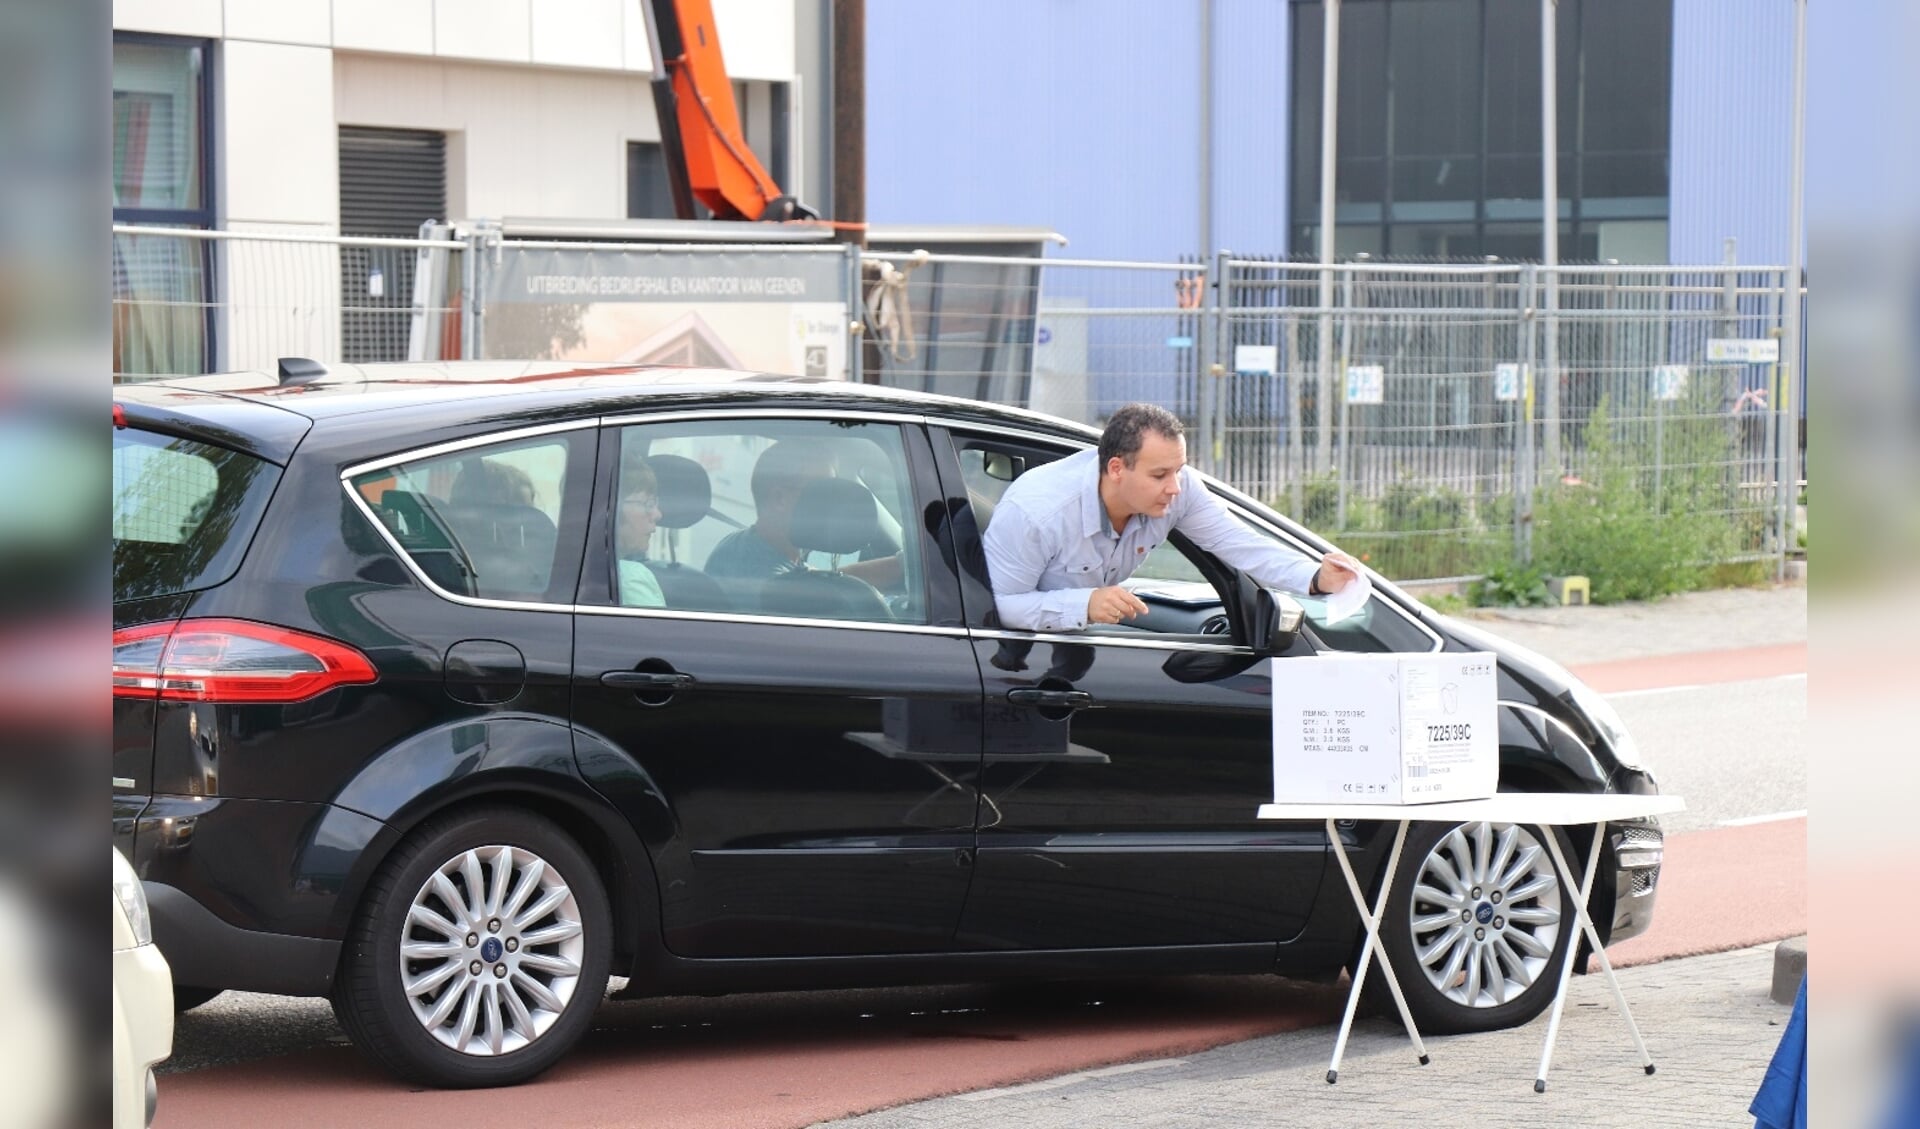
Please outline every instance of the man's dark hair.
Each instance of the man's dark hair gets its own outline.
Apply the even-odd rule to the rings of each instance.
[[[1135,464],[1146,432],[1152,431],[1168,439],[1180,439],[1184,433],[1183,425],[1173,413],[1155,404],[1136,402],[1122,406],[1109,417],[1099,444],[1099,464],[1103,472],[1113,458],[1119,457],[1130,470]]]

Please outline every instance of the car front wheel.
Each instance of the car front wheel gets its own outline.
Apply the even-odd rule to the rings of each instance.
[[[545,819],[514,809],[483,807],[429,821],[406,839],[375,878],[347,944],[333,1001],[335,1012],[357,1047],[402,1078],[442,1087],[480,1087],[516,1084],[548,1068],[583,1034],[606,989],[610,956],[611,913],[598,875],[577,844]]]
[[[1529,1022],[1550,1003],[1559,980],[1575,918],[1570,894],[1558,879],[1540,826],[1480,822],[1461,824],[1416,824],[1410,829],[1382,925],[1382,938],[1415,1021],[1423,1032],[1446,1034],[1495,1030]],[[1562,854],[1571,854],[1563,835]]]

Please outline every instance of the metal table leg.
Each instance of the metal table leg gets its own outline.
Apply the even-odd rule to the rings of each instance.
[[[1380,892],[1371,912],[1350,863],[1333,819],[1326,820],[1328,837],[1356,907],[1362,919],[1366,935],[1362,958],[1353,973],[1349,997],[1326,1078],[1328,1084],[1335,1084],[1368,969],[1375,951],[1379,953],[1382,972],[1422,1066],[1430,1060],[1378,935],[1380,921],[1391,890],[1409,825],[1407,820],[1399,820],[1393,845],[1382,877]]]
[[[1572,964],[1578,951],[1580,938],[1584,935],[1598,958],[1620,1011],[1628,1026],[1641,1057],[1645,1073],[1651,1076],[1655,1071],[1655,1067],[1586,910],[1605,832],[1605,824],[1598,824],[1595,828],[1585,870],[1574,900],[1574,911],[1578,928],[1570,935],[1534,1089],[1536,1093],[1543,1093],[1566,994],[1570,985]],[[1546,835],[1548,850],[1565,885],[1573,887],[1573,876],[1558,843],[1557,835],[1549,828]]]

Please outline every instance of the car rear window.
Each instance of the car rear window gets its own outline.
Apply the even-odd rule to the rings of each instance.
[[[112,488],[113,584],[115,602],[203,589],[225,582],[235,572],[282,471],[272,463],[213,444],[131,428],[116,428],[113,433]]]
[[[531,602],[563,602],[572,597],[571,579],[555,576],[562,502],[567,494],[567,472],[575,436],[563,435],[468,449],[437,457],[400,462],[353,477],[351,485],[398,546],[436,587],[453,595]]]

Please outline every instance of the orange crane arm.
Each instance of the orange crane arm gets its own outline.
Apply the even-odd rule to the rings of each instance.
[[[817,219],[816,214],[779,188],[743,139],[739,117],[713,17],[710,0],[642,0],[654,64],[653,90],[676,212],[681,219],[694,219],[693,200],[705,205],[715,218],[734,220]]]

